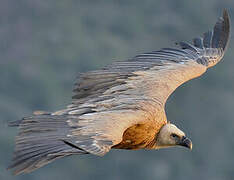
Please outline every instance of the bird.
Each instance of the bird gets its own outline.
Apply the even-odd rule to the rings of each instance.
[[[28,173],[41,167],[57,159],[68,156],[75,155],[91,154],[99,156],[103,156],[112,149],[124,149],[128,150],[149,149],[159,149],[180,146],[192,149],[192,141],[174,124],[168,121],[165,110],[165,103],[172,92],[182,84],[205,73],[207,69],[215,65],[222,59],[227,48],[228,42],[230,38],[230,20],[228,12],[224,9],[223,14],[217,21],[212,30],[205,32],[202,36],[194,38],[191,43],[183,42],[179,42],[175,48],[165,48],[147,53],[143,53],[124,61],[117,61],[100,69],[86,72],[80,74],[75,84],[72,102],[64,109],[53,112],[36,111],[30,116],[9,123],[9,126],[18,126],[19,132],[15,140],[15,149],[11,163],[9,167],[15,175],[23,173]]]

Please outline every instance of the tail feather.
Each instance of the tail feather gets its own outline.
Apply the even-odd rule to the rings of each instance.
[[[8,125],[13,126],[18,126],[20,131],[18,136],[16,138],[16,145],[14,155],[12,160],[12,164],[8,168],[13,170],[14,174],[26,173],[30,172],[47,164],[59,158],[76,154],[87,154],[87,152],[74,145],[70,143],[71,137],[66,137],[72,127],[69,126],[66,121],[72,117],[67,116],[63,115],[33,115],[35,116],[24,118],[19,121],[12,122]]]

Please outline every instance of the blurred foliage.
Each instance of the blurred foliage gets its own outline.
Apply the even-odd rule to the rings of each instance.
[[[87,0],[48,1],[44,0],[37,1],[27,0],[0,0],[0,96],[0,179],[31,180],[54,179],[58,180],[71,179],[112,179],[116,180],[125,179],[132,179],[193,180],[198,179],[229,180],[234,178],[234,162],[233,157],[234,142],[233,137],[234,77],[233,69],[234,65],[232,58],[233,39],[231,39],[229,48],[222,63],[208,71],[204,76],[183,85],[171,96],[167,104],[168,119],[184,130],[193,141],[194,147],[193,152],[180,148],[175,148],[156,151],[127,151],[113,150],[102,158],[93,156],[76,156],[57,161],[30,174],[14,177],[6,168],[10,161],[14,145],[14,136],[18,133],[16,129],[7,127],[7,122],[18,119],[31,114],[35,110],[55,111],[63,108],[71,102],[72,87],[78,73],[101,67],[115,60],[126,59],[142,52],[146,52],[164,47],[174,46],[174,42],[182,40],[188,41],[206,31],[211,29],[224,7],[228,8],[232,19],[233,15],[234,1],[226,0],[197,1],[179,0],[167,0],[163,1],[155,0],[136,1],[130,0],[101,0],[97,1]]]

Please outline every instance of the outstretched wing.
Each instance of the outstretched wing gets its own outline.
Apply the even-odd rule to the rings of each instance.
[[[165,48],[161,50],[148,53],[141,54],[129,60],[116,62],[100,70],[85,73],[80,76],[74,90],[75,94],[73,98],[73,103],[63,112],[57,112],[57,114],[62,113],[67,113],[73,116],[77,116],[77,121],[72,120],[68,121],[69,125],[73,127],[70,136],[74,138],[74,144],[88,152],[98,155],[102,155],[109,151],[112,146],[117,144],[122,141],[122,136],[125,130],[135,124],[149,122],[156,126],[160,126],[167,121],[164,112],[164,106],[167,99],[176,88],[185,82],[201,75],[210,67],[214,65],[221,60],[226,49],[229,38],[229,33],[230,29],[228,13],[225,9],[222,17],[220,17],[213,30],[204,33],[203,37],[195,38],[191,44],[180,42],[180,49]]]

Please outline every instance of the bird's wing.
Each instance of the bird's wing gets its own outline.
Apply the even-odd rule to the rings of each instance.
[[[180,49],[165,48],[161,50],[148,53],[141,54],[129,60],[116,62],[100,70],[87,72],[80,76],[74,90],[75,94],[73,98],[73,102],[64,113],[67,113],[76,118],[72,120],[68,121],[72,129],[70,136],[74,138],[73,143],[85,151],[98,155],[102,155],[109,151],[112,146],[121,142],[124,131],[128,128],[135,124],[142,123],[149,121],[155,122],[161,124],[165,123],[165,117],[157,117],[157,114],[164,113],[164,105],[167,99],[176,88],[185,82],[201,75],[210,67],[220,61],[223,56],[228,42],[230,29],[228,13],[225,9],[222,17],[220,17],[212,31],[204,33],[203,37],[195,38],[192,44],[183,42],[179,43]]]

